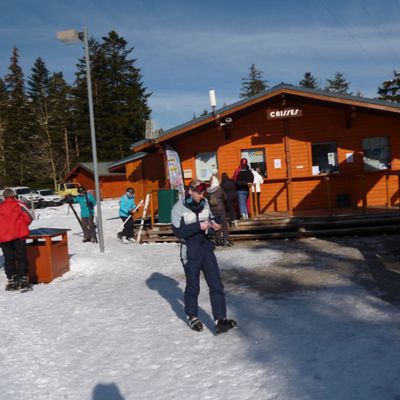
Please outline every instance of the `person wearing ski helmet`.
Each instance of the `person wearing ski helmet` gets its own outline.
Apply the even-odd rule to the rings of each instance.
[[[132,213],[136,207],[135,200],[135,193],[134,188],[128,187],[125,194],[120,198],[119,205],[119,215],[122,221],[124,222],[123,231],[118,233],[118,237],[120,238],[122,243],[126,244],[134,242],[134,221]]]
[[[86,188],[83,185],[78,188],[78,196],[73,197],[69,197],[68,201],[71,203],[79,203],[81,212],[82,225],[84,236],[83,241],[84,243],[89,242],[97,243],[97,239],[95,226],[94,221],[94,207],[97,205],[95,197],[92,194],[87,192]]]
[[[189,327],[196,331],[203,331],[203,325],[198,316],[198,298],[200,290],[200,273],[202,270],[209,289],[212,312],[215,323],[216,334],[222,333],[236,326],[237,322],[227,317],[224,289],[221,281],[219,267],[214,252],[215,246],[210,240],[207,234],[212,230],[216,231],[222,227],[214,219],[207,200],[204,196],[207,188],[206,184],[195,178],[190,183],[185,193],[184,199],[180,199],[173,207],[171,214],[172,229],[175,235],[181,242],[181,258],[186,278],[186,286],[184,294],[185,311]]]

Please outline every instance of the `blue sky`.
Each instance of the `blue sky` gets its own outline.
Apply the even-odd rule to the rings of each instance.
[[[322,86],[337,72],[343,72],[355,93],[358,89],[366,97],[376,97],[377,87],[385,80],[391,78],[394,69],[400,70],[400,0],[335,0],[241,0],[187,1],[121,0],[62,0],[0,0],[0,77],[7,73],[13,44],[20,50],[20,63],[26,76],[30,74],[35,58],[42,57],[51,71],[62,71],[66,79],[72,83],[77,59],[84,54],[81,45],[66,45],[56,40],[56,31],[74,28],[80,31],[85,24],[91,35],[99,39],[113,29],[127,40],[142,72],[144,85],[153,93],[149,101],[153,116],[164,130],[191,119],[195,112],[198,116],[205,108],[210,109],[207,92],[212,88],[216,90],[218,107],[238,101],[243,77],[247,77],[249,67],[253,63],[262,71],[270,87],[281,82],[298,84],[306,71],[310,71]]]

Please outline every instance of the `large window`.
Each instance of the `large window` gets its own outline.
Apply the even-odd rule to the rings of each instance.
[[[379,170],[386,169],[390,167],[390,147],[388,137],[374,137],[370,138],[363,138],[364,164],[364,170]]]
[[[267,176],[266,164],[265,151],[264,149],[249,149],[245,150],[241,150],[241,157],[247,159],[249,163],[250,167],[250,168],[255,169],[258,167],[260,167],[263,176]]]
[[[210,178],[213,170],[218,168],[217,165],[217,157],[215,152],[208,152],[204,153],[200,153],[196,154],[196,178],[207,182]]]
[[[330,173],[339,171],[337,152],[337,146],[335,142],[331,142],[327,143],[322,143],[312,144],[312,171],[313,175],[317,175],[323,173]]]

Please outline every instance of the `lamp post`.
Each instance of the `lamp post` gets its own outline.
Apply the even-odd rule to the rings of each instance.
[[[91,75],[89,55],[88,34],[86,25],[82,32],[78,32],[73,29],[57,33],[57,38],[66,43],[75,43],[83,40],[84,45],[85,55],[88,96],[91,138],[92,153],[94,172],[95,190],[97,202],[97,221],[99,240],[100,251],[104,253],[104,239],[102,221],[101,202],[98,173],[96,140],[95,131],[94,119],[93,102],[91,80]]]

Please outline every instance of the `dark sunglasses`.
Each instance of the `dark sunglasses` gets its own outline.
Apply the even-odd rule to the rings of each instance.
[[[206,191],[207,189],[207,185],[205,183],[202,183],[198,184],[198,185],[194,187],[190,186],[189,189],[191,189],[191,190],[196,192],[200,194]]]

